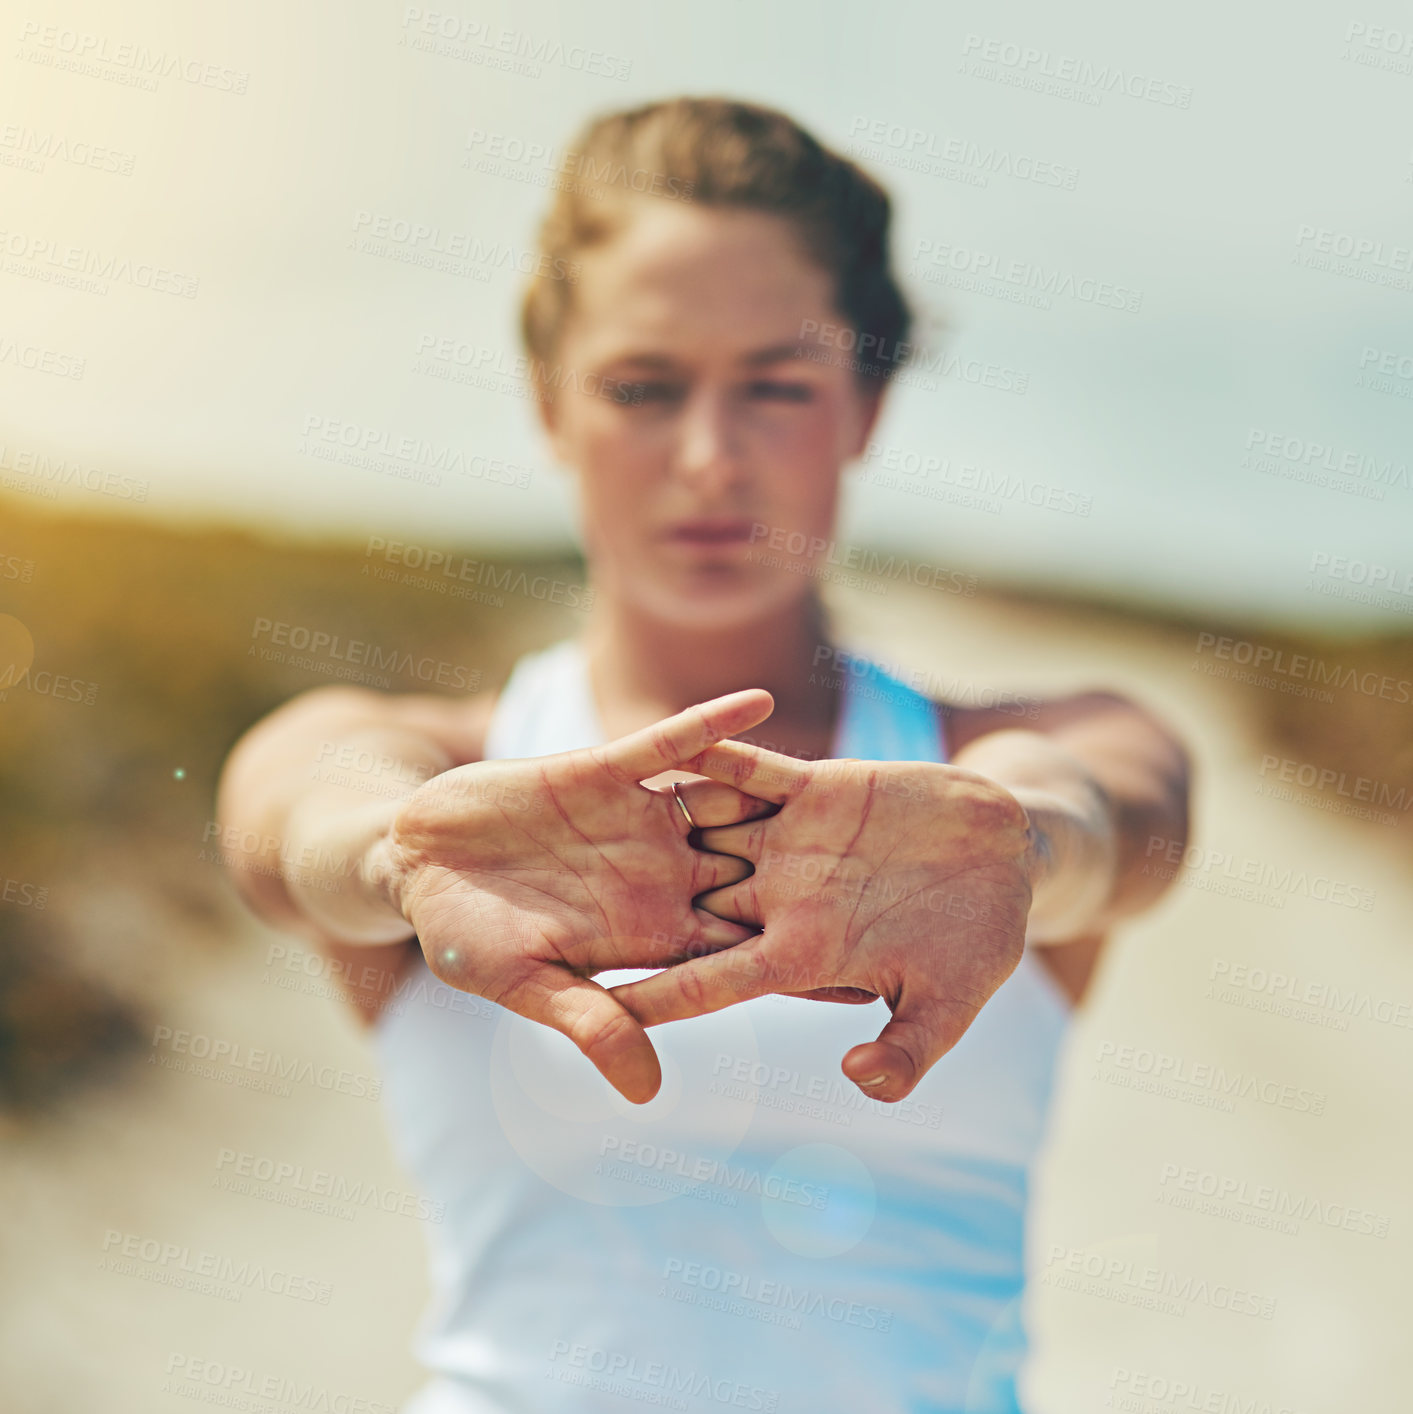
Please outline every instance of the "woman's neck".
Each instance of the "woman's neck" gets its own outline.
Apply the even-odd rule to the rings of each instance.
[[[811,596],[768,618],[731,629],[688,630],[636,612],[633,607],[603,596],[596,604],[584,636],[590,677],[604,727],[610,739],[693,705],[744,688],[766,688],[776,700],[772,717],[742,738],[793,754],[815,757],[829,755],[838,707],[837,674],[817,665],[829,640],[823,607]]]

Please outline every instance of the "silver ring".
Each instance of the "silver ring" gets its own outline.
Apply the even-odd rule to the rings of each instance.
[[[686,803],[681,796],[679,787],[682,783],[674,781],[671,785],[671,790],[676,802],[688,824],[690,831],[699,828],[693,818]]]

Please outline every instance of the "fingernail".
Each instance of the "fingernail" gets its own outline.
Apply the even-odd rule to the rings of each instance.
[[[864,1080],[858,1082],[861,1087],[868,1088],[875,1088],[885,1083],[888,1077],[885,1073],[872,1078]]]

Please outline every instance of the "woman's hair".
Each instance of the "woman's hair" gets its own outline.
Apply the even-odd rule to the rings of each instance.
[[[889,254],[890,200],[882,186],[855,164],[824,147],[784,113],[765,107],[726,99],[682,97],[598,116],[583,127],[559,166],[563,177],[539,232],[540,256],[520,310],[522,339],[537,371],[552,363],[573,300],[573,264],[580,253],[614,235],[628,220],[636,202],[655,199],[764,212],[785,218],[808,254],[834,279],[834,303],[840,317],[861,336],[858,370],[863,381],[887,380],[904,361],[913,316],[891,270]]]

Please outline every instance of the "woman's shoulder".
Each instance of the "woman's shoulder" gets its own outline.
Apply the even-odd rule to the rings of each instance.
[[[582,649],[576,639],[567,639],[527,651],[514,661],[506,679],[495,687],[458,698],[430,693],[380,694],[394,723],[432,736],[452,756],[454,766],[483,761],[499,706],[521,711],[537,699],[554,698],[574,684],[569,675],[582,663]]]
[[[485,741],[500,690],[496,688],[457,698],[431,694],[400,694],[387,698],[387,708],[392,723],[430,736],[452,757],[454,767],[484,760]]]
[[[1020,729],[1050,734],[1110,728],[1115,721],[1130,718],[1137,709],[1130,699],[1109,690],[1085,690],[1069,694],[1046,698],[1006,694],[996,696],[985,705],[960,703],[938,699],[933,702],[943,719],[952,751],[957,752],[970,742],[999,731]]]

